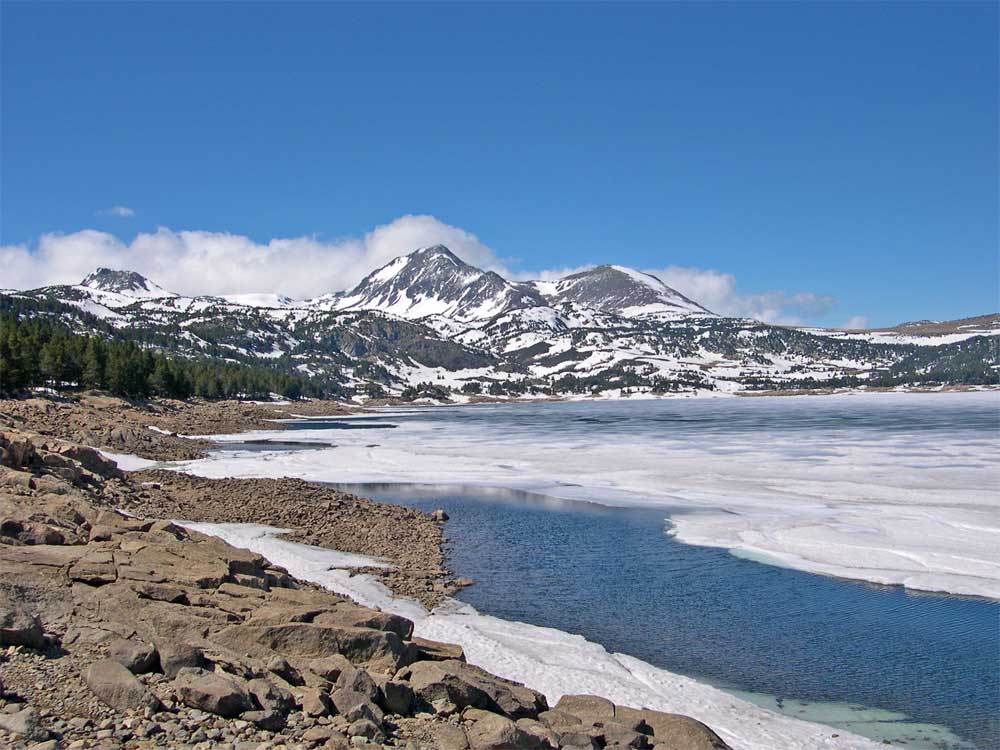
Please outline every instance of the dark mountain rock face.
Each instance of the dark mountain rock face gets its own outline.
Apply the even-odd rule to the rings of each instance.
[[[117,270],[101,267],[83,279],[81,286],[108,292],[124,293],[138,291],[153,292],[159,289],[156,285],[151,283],[147,278],[136,272],[125,270]]]

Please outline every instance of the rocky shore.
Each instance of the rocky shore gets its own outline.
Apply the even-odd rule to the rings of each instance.
[[[255,429],[281,429],[274,421],[295,416],[330,416],[350,413],[353,409],[337,402],[319,401],[271,404],[239,401],[223,401],[154,399],[146,402],[131,402],[121,398],[93,393],[63,398],[39,398],[0,401],[0,426],[25,425],[35,432],[118,453],[127,453],[154,460],[187,460],[200,457],[212,444],[208,441],[188,438],[182,436],[230,433]]]
[[[131,431],[159,425],[164,430],[206,434],[209,421],[226,431],[252,428],[256,419],[271,419],[276,407],[245,405],[248,422],[239,425],[215,406],[159,404],[150,407],[100,402],[97,395],[81,403],[0,402],[0,748],[89,748],[388,748],[490,750],[622,747],[697,750],[727,747],[707,726],[686,717],[621,706],[593,696],[565,696],[552,708],[543,695],[466,663],[460,647],[414,639],[410,621],[363,606],[295,578],[260,556],[179,526],[168,519],[267,523],[292,529],[289,536],[300,541],[382,557],[394,566],[382,579],[397,594],[412,595],[430,606],[453,589],[440,551],[441,520],[415,510],[386,505],[294,480],[207,480],[158,470],[127,474],[91,447],[117,448],[138,444],[141,431],[121,441],[105,428],[113,420]],[[181,450],[181,438],[147,430],[157,437],[144,446],[147,457]],[[82,431],[89,441],[68,439]]]

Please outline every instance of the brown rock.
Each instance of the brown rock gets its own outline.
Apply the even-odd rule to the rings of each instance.
[[[253,697],[258,705],[265,711],[270,711],[285,714],[294,707],[295,697],[288,691],[263,678],[255,678],[247,681],[247,690]]]
[[[470,746],[464,729],[460,726],[452,724],[434,722],[429,728],[434,740],[433,747],[442,750],[467,750]]]
[[[538,718],[539,721],[559,732],[568,731],[572,728],[578,728],[582,726],[581,720],[576,716],[558,708],[539,713]]]
[[[182,668],[204,668],[207,664],[202,649],[188,643],[180,642],[163,641],[157,643],[158,650],[161,667],[166,677],[174,678]]]
[[[409,713],[413,704],[414,694],[412,689],[407,683],[394,680],[385,675],[376,674],[372,675],[372,678],[378,687],[378,695],[375,700],[386,712],[394,714],[405,715]]]
[[[414,661],[432,660],[436,661],[453,660],[466,661],[462,647],[458,645],[439,642],[417,637],[411,639],[411,646],[416,652]]]
[[[594,695],[565,695],[560,698],[555,707],[556,710],[576,716],[584,725],[592,725],[615,719],[615,705],[609,700]]]
[[[118,639],[109,644],[109,657],[123,666],[134,674],[143,674],[157,669],[159,665],[159,655],[156,649],[152,644],[122,639]]]
[[[512,720],[495,713],[477,710],[466,714],[472,720],[472,724],[465,730],[471,750],[538,750],[546,745],[540,744],[537,740],[519,727]]]
[[[288,623],[283,625],[270,626],[238,625],[227,628],[214,635],[213,640],[236,651],[260,658],[270,658],[274,653],[287,657],[317,658],[336,653],[342,654],[353,663],[362,663],[378,668],[398,668],[408,661],[408,650],[398,635],[392,632],[361,628],[317,625],[309,623]]]
[[[330,609],[319,613],[312,621],[317,624],[327,624],[354,627],[361,627],[394,632],[402,638],[407,640],[413,633],[413,622],[398,615],[386,613],[350,602],[343,602]]]
[[[105,704],[119,711],[130,710],[143,711],[147,709],[155,711],[160,709],[160,701],[121,664],[111,659],[104,659],[90,665],[84,676],[85,682],[92,692]]]
[[[712,730],[704,724],[688,716],[661,712],[645,709],[641,710],[627,707],[617,707],[616,713],[621,718],[633,719],[639,717],[652,731],[654,744],[665,744],[677,750],[730,750],[729,746]]]
[[[409,681],[416,696],[427,705],[440,700],[448,700],[459,708],[472,707],[498,712],[514,719],[523,718],[536,718],[539,712],[548,709],[545,697],[539,693],[515,682],[504,680],[465,662],[452,660],[448,661],[423,661],[412,665],[399,676]]]
[[[314,717],[327,716],[333,713],[333,704],[329,695],[317,688],[304,687],[299,692],[299,702],[303,712],[308,716]]]
[[[49,732],[41,726],[41,720],[37,711],[30,706],[14,713],[0,713],[0,730],[23,737],[29,740],[40,741],[44,740],[49,736]]]
[[[245,682],[237,677],[210,672],[203,669],[185,667],[179,671],[174,681],[174,688],[181,701],[187,706],[228,718],[234,717],[246,711],[254,710],[254,704]]]
[[[0,645],[4,646],[19,645],[31,648],[41,648],[44,643],[42,627],[37,617],[30,613],[20,604],[5,596],[0,598]]]
[[[343,669],[336,682],[336,688],[357,692],[367,696],[369,700],[374,701],[379,694],[379,690],[373,679],[365,670],[349,665]]]
[[[361,719],[366,719],[375,723],[381,725],[384,719],[384,715],[382,711],[367,695],[346,689],[338,689],[333,692],[330,697],[338,712],[344,716],[350,721],[355,721]]]
[[[330,656],[311,660],[308,665],[308,670],[315,674],[332,683],[336,682],[344,670],[353,666],[347,658],[339,654],[335,654]]]

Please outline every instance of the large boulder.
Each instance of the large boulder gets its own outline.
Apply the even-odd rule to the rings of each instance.
[[[68,444],[59,447],[59,453],[78,463],[88,471],[104,478],[120,478],[124,476],[123,472],[119,469],[114,461],[105,457],[96,450],[85,446]]]
[[[378,694],[375,702],[388,713],[403,715],[409,714],[413,703],[414,695],[413,689],[407,683],[395,680],[386,675],[376,674],[371,676],[378,688]]]
[[[308,665],[308,671],[332,683],[336,683],[340,676],[346,669],[353,668],[353,666],[347,658],[340,654],[335,654],[330,656],[311,660]]]
[[[375,700],[379,693],[379,689],[371,676],[364,670],[351,665],[342,670],[336,681],[336,688],[349,690],[366,695],[371,700]]]
[[[612,720],[603,723],[598,731],[604,745],[632,748],[640,750],[649,747],[649,737],[644,733],[639,731],[638,727]]]
[[[379,725],[383,722],[384,716],[383,712],[372,700],[369,696],[349,689],[338,689],[333,692],[330,697],[338,712],[350,721],[355,721],[361,719],[367,719]]]
[[[413,661],[419,661],[432,660],[436,661],[453,660],[465,661],[464,651],[460,645],[440,642],[415,637],[410,641],[410,646],[414,653]]]
[[[147,709],[160,710],[160,703],[156,696],[126,668],[112,659],[103,659],[90,665],[84,676],[85,682],[97,698],[107,705],[119,711],[129,710],[142,711]]]
[[[401,616],[365,607],[352,602],[345,601],[338,604],[332,608],[321,612],[314,617],[313,622],[317,624],[327,624],[354,627],[361,627],[393,632],[405,640],[411,637],[414,627],[413,622]]]
[[[262,709],[267,712],[286,713],[294,707],[295,701],[294,696],[288,691],[263,678],[255,678],[247,681],[247,689]]]
[[[28,740],[37,741],[44,741],[48,736],[50,732],[41,726],[41,720],[37,711],[31,707],[27,707],[19,711],[10,714],[0,713],[0,730],[23,737]]]
[[[729,746],[711,729],[701,722],[687,716],[644,709],[637,709],[626,707],[616,707],[616,716],[618,721],[640,719],[653,733],[652,745],[665,744],[673,750],[730,750]]]
[[[306,716],[313,717],[327,716],[333,713],[333,704],[329,695],[323,691],[317,688],[306,687],[299,690],[299,702],[303,712]]]
[[[604,698],[592,695],[564,695],[559,699],[554,710],[577,717],[583,724],[592,725],[615,719],[615,704]]]
[[[144,674],[156,670],[159,666],[159,656],[156,648],[152,644],[123,639],[117,639],[109,645],[109,657],[123,666],[134,674]]]
[[[417,697],[427,705],[446,699],[459,708],[472,707],[500,713],[513,719],[526,718],[536,718],[539,712],[549,708],[543,695],[520,684],[497,677],[478,667],[456,660],[416,662],[398,676],[408,681]]]
[[[201,648],[185,642],[171,641],[158,642],[159,661],[163,672],[169,678],[176,677],[180,670],[186,668],[204,668],[208,663]]]
[[[235,717],[246,711],[254,710],[255,706],[246,683],[237,677],[215,673],[196,668],[182,668],[174,681],[175,691],[179,699],[187,706],[227,718]]]
[[[472,722],[465,730],[471,750],[540,750],[551,746],[544,744],[539,738],[525,731],[510,719],[495,713],[479,710],[473,710],[465,713],[464,717]]]
[[[0,646],[25,646],[31,648],[41,648],[44,644],[43,630],[38,618],[29,612],[19,603],[4,596],[0,598]]]
[[[288,623],[268,626],[245,624],[228,627],[213,635],[213,640],[235,651],[266,660],[276,654],[289,658],[317,658],[339,653],[355,664],[365,664],[378,669],[397,669],[409,661],[409,651],[399,635],[393,632],[362,628],[304,623]]]

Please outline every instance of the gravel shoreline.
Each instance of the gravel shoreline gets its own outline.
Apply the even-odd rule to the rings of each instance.
[[[184,436],[234,433],[258,429],[283,429],[279,421],[294,416],[335,416],[353,413],[358,410],[338,402],[322,401],[264,404],[258,402],[154,399],[143,402],[131,402],[122,398],[88,393],[57,399],[41,398],[0,400],[0,425],[12,426],[23,425],[38,433],[117,453],[127,453],[158,461],[189,460],[201,457],[214,446],[211,441]]]

